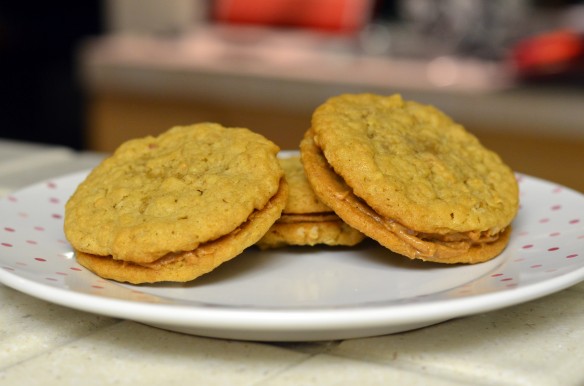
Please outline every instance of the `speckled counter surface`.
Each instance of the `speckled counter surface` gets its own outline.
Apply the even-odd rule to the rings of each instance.
[[[584,289],[584,283],[568,289],[534,301],[496,311],[453,320],[414,331],[372,338],[305,343],[261,343],[223,340],[179,334],[128,321],[77,311],[31,297],[0,284],[0,385],[134,385],[185,384],[210,385],[388,385],[584,385]],[[67,149],[0,141],[0,196],[40,180],[91,167],[99,161],[101,155],[76,153]]]

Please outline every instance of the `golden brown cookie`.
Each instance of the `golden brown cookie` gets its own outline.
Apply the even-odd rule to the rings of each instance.
[[[311,127],[301,144],[301,155],[307,177],[317,196],[347,223],[393,251],[412,258],[445,263],[476,263],[495,257],[504,249],[508,241],[511,223],[518,210],[518,187],[512,170],[493,152],[483,147],[475,137],[434,107],[403,100],[400,95],[384,96],[369,94],[345,94],[330,99],[314,111]]]
[[[328,207],[317,198],[311,188],[306,178],[299,156],[294,155],[289,157],[283,157],[279,159],[289,186],[289,192],[287,204],[283,211],[282,215],[257,244],[261,249],[276,248],[290,245],[305,246],[311,246],[321,244],[332,246],[354,246],[364,239],[364,235],[345,223]]]
[[[226,128],[210,122],[195,125],[173,128],[157,137],[147,137],[129,141],[121,145],[113,155],[97,166],[79,186],[66,205],[64,226],[66,237],[78,253],[78,261],[100,276],[133,283],[164,281],[188,281],[200,276],[239,254],[247,247],[257,242],[280,216],[287,200],[288,189],[277,157],[278,147],[260,135],[243,128]]]

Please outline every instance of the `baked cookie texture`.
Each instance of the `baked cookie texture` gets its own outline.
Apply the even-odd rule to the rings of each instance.
[[[279,161],[284,171],[289,188],[288,200],[281,217],[276,222],[257,244],[262,249],[276,248],[293,245],[298,246],[313,246],[319,244],[334,246],[352,246],[357,244],[365,238],[363,234],[345,223],[327,206],[322,203],[316,196],[306,178],[299,156],[293,155],[289,157],[281,157]]]
[[[172,280],[179,281],[191,280],[239,254],[247,247],[256,243],[280,216],[287,200],[288,188],[276,156],[279,150],[276,145],[262,136],[243,128],[226,128],[214,123],[203,123],[195,125],[175,127],[157,137],[147,137],[128,141],[120,146],[113,154],[94,169],[80,185],[66,204],[64,230],[67,238],[76,251],[79,262],[102,277],[135,283]]]
[[[447,263],[476,263],[495,257],[504,249],[509,239],[510,225],[518,210],[518,186],[513,172],[495,153],[482,146],[477,138],[436,108],[411,101],[403,100],[400,95],[384,96],[371,94],[344,94],[330,99],[316,109],[312,118],[312,124],[301,143],[302,160],[309,181],[317,196],[347,223],[393,251],[411,258]]]

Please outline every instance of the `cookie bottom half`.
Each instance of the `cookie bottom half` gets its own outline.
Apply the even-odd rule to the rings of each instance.
[[[260,249],[266,249],[283,247],[288,246],[312,246],[317,245],[340,246],[353,246],[362,241],[365,237],[362,233],[351,227],[345,223],[335,215],[336,219],[331,219],[324,221],[304,221],[276,222],[257,244]]]

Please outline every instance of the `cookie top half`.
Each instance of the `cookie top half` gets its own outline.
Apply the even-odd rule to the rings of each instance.
[[[283,212],[285,214],[307,214],[332,213],[332,209],[328,207],[319,200],[313,191],[307,179],[299,156],[295,155],[287,158],[280,158],[279,160],[289,185],[290,190],[286,207]]]
[[[362,199],[379,214],[388,219],[395,220],[406,227],[421,232],[445,234],[454,232],[483,231],[497,233],[512,221],[518,209],[518,188],[514,174],[498,155],[482,146],[478,139],[435,107],[404,100],[399,95],[385,96],[369,94],[344,94],[330,99],[316,109],[311,120],[314,140],[335,172],[343,178],[354,194]]]
[[[283,173],[276,157],[279,147],[262,136],[243,128],[226,128],[214,123],[202,123],[197,125],[175,127],[157,137],[147,137],[128,141],[120,146],[113,155],[96,167],[80,185],[66,204],[65,219],[65,234],[75,249],[87,253],[128,261],[147,263],[154,261],[167,253],[192,250],[202,243],[217,239],[235,230],[256,210],[262,209],[277,192]]]

